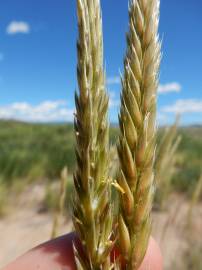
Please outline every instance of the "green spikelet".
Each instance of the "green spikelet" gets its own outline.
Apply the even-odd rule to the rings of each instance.
[[[61,172],[60,181],[60,190],[59,194],[58,203],[55,215],[53,222],[53,225],[51,235],[51,239],[53,239],[58,235],[59,229],[60,224],[61,220],[64,210],[65,206],[66,192],[67,183],[68,175],[68,168],[66,167],[65,166]]]
[[[76,145],[77,168],[74,178],[75,188],[75,196],[73,206],[73,221],[77,232],[82,243],[85,254],[86,260],[81,261],[77,255],[76,258],[78,269],[88,270],[93,269],[110,269],[110,263],[109,254],[112,247],[111,235],[113,218],[112,218],[110,198],[110,185],[108,168],[109,164],[108,158],[109,146],[109,131],[108,116],[107,112],[108,108],[108,97],[105,90],[105,76],[103,70],[103,52],[102,23],[100,7],[100,0],[77,0],[78,23],[79,35],[77,46],[78,60],[77,71],[79,90],[79,95],[75,96],[76,109],[75,122],[75,130],[77,146]]]
[[[155,196],[155,202],[157,207],[160,208],[164,208],[164,205],[169,194],[171,189],[171,181],[176,169],[175,166],[177,158],[177,152],[179,145],[181,141],[181,135],[178,135],[179,117],[177,117],[175,123],[170,127],[166,129],[158,145],[156,153],[155,164],[155,180],[157,188]]]
[[[129,31],[127,37],[127,51],[124,63],[124,76],[122,80],[122,87],[121,106],[119,118],[121,132],[118,147],[118,151],[121,169],[119,180],[119,184],[125,192],[121,194],[121,212],[122,218],[119,219],[119,240],[120,246],[126,246],[122,253],[126,261],[126,269],[135,270],[139,267],[144,257],[147,248],[150,235],[151,225],[151,220],[150,216],[152,205],[154,190],[154,174],[153,170],[156,144],[156,100],[160,59],[160,44],[158,36],[159,10],[160,0],[132,0],[130,4],[129,13]]]
[[[192,221],[193,223],[193,211],[198,202],[199,202],[201,194],[202,194],[202,175],[201,173],[199,180],[197,182],[192,194],[190,204],[188,209],[187,218],[187,228],[190,229],[193,224]]]

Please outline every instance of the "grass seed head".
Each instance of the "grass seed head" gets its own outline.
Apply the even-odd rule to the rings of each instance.
[[[159,40],[158,34],[159,12],[159,0],[131,0],[129,10],[129,30],[127,36],[127,51],[124,62],[124,75],[122,79],[122,83],[121,106],[119,120],[121,133],[118,147],[118,151],[121,169],[119,180],[119,184],[125,191],[121,196],[121,203],[122,219],[119,219],[119,237],[119,243],[126,243],[125,239],[129,239],[130,244],[130,248],[125,249],[124,256],[126,259],[127,269],[138,269],[142,261],[146,251],[150,234],[151,220],[150,214],[152,205],[154,190],[154,173],[153,169],[156,145],[156,100],[159,75],[159,68],[161,56],[160,51],[161,46]]]
[[[77,7],[79,35],[77,45],[78,58],[77,73],[79,90],[79,94],[76,93],[75,98],[76,107],[75,124],[77,168],[74,178],[75,188],[75,192],[73,218],[76,230],[84,247],[85,252],[88,259],[87,264],[82,264],[77,255],[77,263],[78,269],[88,270],[93,269],[108,269],[109,254],[111,249],[112,243],[110,240],[112,229],[112,219],[110,196],[109,163],[108,157],[109,147],[109,141],[108,104],[108,97],[105,90],[105,77],[103,69],[103,49],[102,22],[100,4],[100,0],[77,0]]]

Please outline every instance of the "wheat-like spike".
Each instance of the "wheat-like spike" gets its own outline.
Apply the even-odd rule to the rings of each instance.
[[[179,123],[179,117],[177,117],[174,124],[170,127],[166,128],[165,132],[164,132],[160,141],[157,148],[155,162],[155,178],[158,186],[163,180],[164,172],[164,170],[171,164],[173,160],[174,155],[178,147],[181,140],[181,136],[177,134]]]
[[[87,259],[85,264],[79,263],[84,270],[96,269],[109,269],[110,261],[109,256],[112,246],[111,236],[113,217],[112,219],[110,196],[110,182],[108,172],[109,131],[108,114],[108,97],[105,90],[105,75],[103,69],[103,51],[102,22],[100,4],[100,0],[77,0],[77,7],[79,36],[77,46],[78,62],[77,69],[77,73],[79,89],[79,95],[75,96],[76,109],[75,120],[75,130],[77,146],[76,145],[77,170],[74,176],[75,192],[73,216],[73,221],[77,232],[82,243]]]
[[[182,138],[181,135],[177,135],[178,127],[179,123],[179,119],[177,116],[175,123],[170,127],[166,129],[161,139],[157,148],[157,152],[155,160],[155,180],[157,188],[156,192],[156,196],[157,206],[161,208],[163,208],[165,200],[168,195],[170,190],[172,177],[175,172],[175,165],[177,157],[176,153]]]
[[[51,235],[51,239],[55,238],[58,234],[59,224],[60,226],[60,220],[62,217],[64,210],[66,194],[67,181],[68,175],[68,168],[66,167],[65,166],[61,172],[60,179],[60,190],[58,203],[57,208],[53,222],[53,225]]]
[[[125,191],[121,196],[121,214],[119,220],[119,241],[121,250],[126,262],[126,269],[135,270],[139,267],[144,257],[147,248],[150,235],[151,225],[151,220],[150,216],[152,205],[154,190],[154,174],[153,169],[156,144],[156,99],[158,83],[160,59],[161,59],[160,50],[161,47],[158,36],[159,10],[160,0],[132,0],[129,9],[129,31],[127,35],[127,51],[124,63],[124,75],[122,83],[121,108],[119,118],[121,132],[118,147],[118,151],[121,169],[119,184]]]
[[[189,229],[192,225],[192,219],[194,207],[196,206],[200,199],[200,197],[202,193],[202,174],[201,174],[197,182],[192,194],[190,203],[187,214],[187,226]]]

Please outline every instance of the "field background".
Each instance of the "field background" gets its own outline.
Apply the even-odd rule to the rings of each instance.
[[[74,142],[73,124],[30,124],[13,121],[0,121],[0,237],[1,241],[0,250],[0,267],[32,247],[50,238],[55,210],[58,198],[60,179],[60,173],[66,165],[69,171],[64,215],[62,219],[59,234],[63,234],[72,230],[70,209],[72,192],[72,175],[75,167]],[[165,201],[164,209],[158,209],[158,204],[153,211],[153,218],[154,222],[153,233],[160,245],[164,256],[165,269],[172,270],[183,269],[202,270],[201,254],[202,250],[202,241],[198,235],[202,235],[202,204],[199,199],[192,212],[192,224],[187,227],[187,219],[194,191],[201,173],[202,163],[202,126],[193,126],[191,127],[180,127],[178,133],[183,137],[176,154],[175,171],[173,176],[170,191]],[[110,129],[110,137],[111,145],[116,144],[118,130],[115,126]],[[159,128],[158,141],[160,140],[165,128]]]

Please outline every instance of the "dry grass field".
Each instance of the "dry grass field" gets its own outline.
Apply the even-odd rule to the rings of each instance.
[[[44,202],[46,195],[46,186],[40,183],[36,183],[29,186],[19,195],[12,198],[9,205],[7,214],[0,219],[0,237],[1,241],[0,254],[0,267],[2,267],[9,262],[33,247],[41,243],[50,239],[54,215],[52,211],[45,209]],[[198,204],[195,208],[193,214],[193,220],[192,229],[187,230],[186,225],[186,218],[189,206],[189,202],[181,195],[177,194],[173,194],[169,197],[165,211],[153,211],[153,234],[160,246],[163,254],[165,269],[167,270],[202,269],[197,266],[191,266],[194,268],[187,268],[188,266],[183,264],[189,263],[188,260],[195,260],[190,256],[198,256],[190,254],[187,258],[187,253],[192,249],[191,240],[200,245],[200,239],[198,236],[202,234],[202,204]],[[63,217],[59,231],[60,236],[72,230],[72,225],[70,220],[70,216],[67,212]],[[189,239],[188,235],[191,235],[192,240]]]

